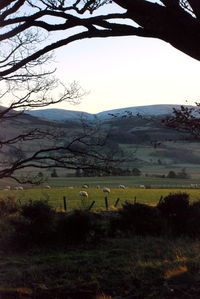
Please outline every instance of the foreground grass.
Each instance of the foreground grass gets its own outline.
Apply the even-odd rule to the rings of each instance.
[[[1,254],[0,261],[0,293],[3,299],[10,293],[16,294],[11,298],[21,298],[20,291],[25,293],[28,298],[125,298],[128,296],[133,296],[130,298],[154,298],[158,299],[167,298],[200,298],[200,242],[182,239],[174,240],[168,240],[161,238],[151,238],[136,237],[131,239],[114,239],[103,242],[96,248],[72,248],[67,250],[46,252],[39,251],[17,254]]]

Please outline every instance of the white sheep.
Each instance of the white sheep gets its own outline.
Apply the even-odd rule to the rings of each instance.
[[[141,185],[139,186],[141,189],[145,189],[145,185]]]
[[[10,186],[6,186],[4,190],[11,190],[11,187]]]
[[[88,193],[85,191],[80,191],[79,194],[81,197],[88,197]]]
[[[51,186],[50,185],[46,185],[45,188],[47,189],[51,189]]]
[[[86,189],[89,188],[89,185],[87,184],[85,184],[81,187]]]
[[[20,187],[19,185],[18,190],[23,190],[24,189],[21,185]]]
[[[68,189],[74,189],[74,187],[73,186],[69,186]]]
[[[104,193],[108,193],[109,194],[110,192],[110,188],[104,187],[103,190]]]
[[[126,189],[126,187],[125,186],[120,184],[119,187],[121,189]]]

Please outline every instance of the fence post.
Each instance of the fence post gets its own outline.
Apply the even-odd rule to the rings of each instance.
[[[67,210],[67,206],[66,197],[64,195],[63,200],[65,213]]]
[[[108,209],[108,200],[106,196],[105,198],[105,205],[107,211]]]
[[[117,198],[116,203],[115,201],[114,207],[118,207],[117,206],[120,200],[120,198]]]
[[[95,203],[95,201],[93,201],[89,207],[88,210],[90,211],[93,206]]]

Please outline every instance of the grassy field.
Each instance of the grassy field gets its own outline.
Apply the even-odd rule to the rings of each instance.
[[[79,195],[80,188],[75,188],[71,189],[67,188],[53,188],[48,190],[43,188],[34,188],[36,189],[0,191],[0,197],[4,198],[8,196],[13,196],[18,199],[23,203],[27,202],[30,200],[48,200],[50,204],[58,210],[63,210],[63,197],[65,197],[67,201],[67,209],[71,210],[75,208],[85,208],[89,207],[92,202],[95,201],[93,208],[93,210],[101,210],[105,209],[105,197],[107,197],[109,207],[112,208],[115,204],[117,199],[120,198],[119,203],[116,207],[120,207],[126,201],[135,201],[151,205],[155,205],[159,200],[161,196],[165,196],[171,193],[182,192],[186,192],[190,194],[190,200],[192,201],[200,199],[200,190],[196,189],[141,189],[135,188],[125,189],[111,188],[110,194],[103,193],[102,189],[92,188],[87,189],[88,194],[89,194],[88,198],[81,199]]]

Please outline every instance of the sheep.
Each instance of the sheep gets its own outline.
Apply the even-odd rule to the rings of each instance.
[[[139,187],[143,189],[145,189],[145,185],[140,185]]]
[[[191,188],[198,188],[198,185],[196,184],[191,184]]]
[[[97,185],[96,188],[99,189],[100,189],[100,185]]]
[[[81,187],[86,189],[89,188],[89,185],[87,184],[85,184]]]
[[[108,193],[109,194],[110,192],[110,188],[104,187],[103,190],[104,193]]]
[[[79,194],[81,197],[88,197],[88,193],[85,191],[80,191]]]
[[[4,190],[11,190],[11,187],[10,186],[6,186]]]
[[[69,186],[68,189],[74,189],[74,187],[73,186]]]
[[[51,186],[47,185],[44,187],[47,189],[51,189]]]
[[[121,189],[125,189],[127,188],[123,185],[119,185],[119,188]]]
[[[18,190],[23,190],[24,189],[21,185],[20,187],[19,185]]]

